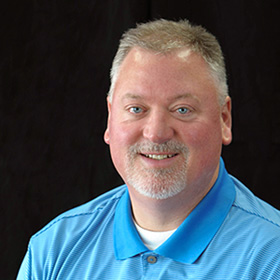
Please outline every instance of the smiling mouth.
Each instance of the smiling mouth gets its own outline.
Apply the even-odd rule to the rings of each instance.
[[[178,154],[140,154],[146,157],[147,158],[148,158],[156,160],[162,160],[166,159],[171,158],[177,155]]]

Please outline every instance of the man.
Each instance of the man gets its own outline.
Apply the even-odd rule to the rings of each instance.
[[[109,145],[113,163],[126,184],[110,191],[86,204],[62,214],[31,238],[28,250],[18,275],[18,279],[175,279],[280,279],[280,212],[257,198],[239,181],[228,174],[221,158],[221,147],[231,142],[231,100],[228,96],[224,63],[220,47],[215,38],[201,27],[192,25],[187,21],[176,22],[159,20],[140,25],[124,34],[112,66],[111,77],[112,83],[108,98],[108,123],[104,138]]]

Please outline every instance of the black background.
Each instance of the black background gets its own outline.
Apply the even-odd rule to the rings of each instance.
[[[64,0],[6,1],[0,8],[1,53],[0,72],[0,159],[1,239],[0,243],[1,261],[1,279],[14,279],[27,247],[29,237],[61,212],[85,202],[122,183],[111,162],[108,148],[103,141],[103,135],[106,125],[106,94],[109,88],[109,71],[121,34],[136,23],[162,17],[169,19],[188,18],[191,22],[203,25],[218,38],[225,55],[230,92],[233,102],[233,144],[224,148],[223,155],[228,171],[237,177],[257,195],[280,209],[279,182],[280,174],[278,161],[280,154],[279,80],[280,76],[279,39],[279,6],[276,0],[227,0],[172,0],[143,1],[137,0],[84,0],[76,1]]]

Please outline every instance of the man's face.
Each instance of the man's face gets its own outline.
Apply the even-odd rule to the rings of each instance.
[[[222,144],[229,144],[231,140],[231,127],[230,98],[222,108],[218,102],[217,89],[209,73],[208,66],[200,56],[185,49],[165,55],[158,55],[142,49],[136,48],[130,51],[121,66],[113,94],[112,103],[108,102],[109,117],[107,129],[104,136],[105,142],[110,145],[110,149],[113,162],[119,173],[132,192],[158,199],[165,199],[181,193],[198,193],[209,189],[214,183],[217,177]]]

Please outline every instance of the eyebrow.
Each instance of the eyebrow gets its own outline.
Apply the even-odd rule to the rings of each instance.
[[[122,98],[122,100],[127,99],[141,99],[143,98],[139,95],[131,93],[126,93]]]

